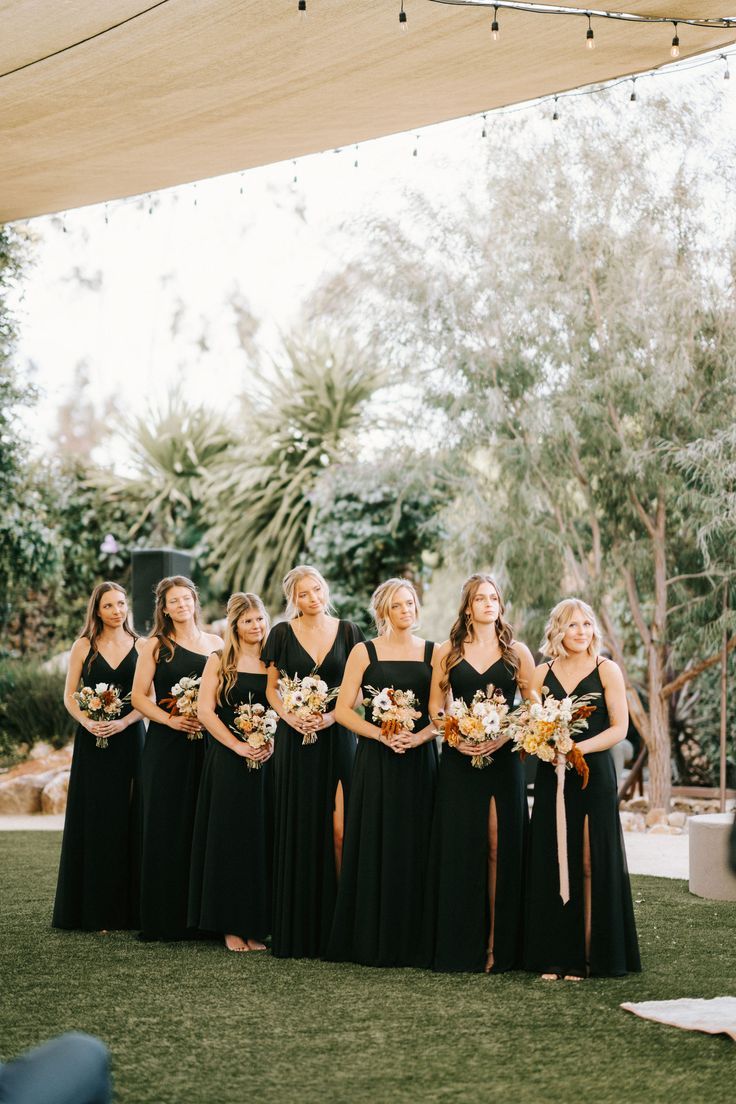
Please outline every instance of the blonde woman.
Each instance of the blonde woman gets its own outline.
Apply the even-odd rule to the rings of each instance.
[[[378,634],[375,639],[357,645],[350,654],[336,708],[338,722],[354,729],[359,738],[350,808],[346,830],[344,860],[332,932],[326,958],[337,961],[350,961],[373,966],[420,966],[422,922],[430,831],[437,771],[437,748],[428,710],[434,644],[415,635],[420,609],[416,591],[410,580],[394,578],[382,583],[373,594],[371,608]],[[364,719],[353,710],[357,702],[387,688],[414,692],[417,716],[409,726],[387,735],[369,706]]]
[[[317,957],[323,952],[330,929],[341,863],[345,812],[348,803],[356,737],[335,720],[334,698],[320,717],[305,719],[288,712],[277,690],[280,674],[302,678],[315,672],[332,690],[341,685],[348,654],[363,635],[357,625],[331,615],[329,588],[320,571],[309,565],[298,565],[282,580],[286,603],[285,620],[273,626],[261,656],[268,669],[268,702],[280,715],[274,754],[274,877],[272,951],[276,957]]]
[[[268,633],[268,616],[260,597],[252,593],[236,593],[228,600],[224,647],[209,657],[204,670],[198,704],[198,718],[213,738],[206,752],[195,818],[189,893],[189,927],[223,934],[227,950],[238,952],[265,950],[264,938],[270,933],[271,885],[270,765],[273,743],[254,749],[237,734],[234,725],[237,707],[244,703],[268,708],[266,696],[267,672],[260,653]]]
[[[138,920],[139,833],[138,778],[144,731],[141,715],[126,701],[119,717],[110,721],[92,721],[82,712],[73,696],[81,684],[94,687],[100,683],[116,686],[124,700],[129,697],[140,645],[130,624],[126,591],[114,581],[97,584],[90,597],[85,624],[71,651],[64,698],[66,709],[77,720],[57,890],[52,923],[57,928],[89,930],[137,928]],[[107,739],[107,747],[98,747],[99,737]]]
[[[429,964],[437,971],[502,972],[520,966],[523,895],[523,857],[528,818],[523,764],[503,735],[480,746],[461,741],[455,748],[443,744],[432,836],[430,888],[426,918],[429,942]],[[434,669],[429,710],[434,719],[456,698],[471,704],[477,692],[500,691],[509,707],[513,706],[518,686],[524,696],[533,678],[534,662],[527,646],[514,640],[497,582],[489,574],[475,573],[463,583],[459,612],[448,639],[439,649]],[[473,755],[489,755],[493,761],[482,769],[472,765]]]
[[[174,688],[184,678],[201,678],[209,654],[222,645],[219,637],[201,631],[198,591],[193,582],[182,575],[163,578],[155,591],[154,620],[151,635],[144,643],[136,669],[132,693],[133,706],[150,719],[141,766],[142,805],[141,940],[181,940],[193,934],[187,926],[189,875],[193,826],[205,745],[201,723],[196,717],[174,715],[169,710]],[[149,695],[154,690],[155,702]]]
[[[620,976],[641,968],[622,834],[618,815],[616,773],[610,749],[627,735],[628,717],[624,680],[617,664],[600,656],[601,637],[592,608],[576,597],[560,601],[550,613],[540,651],[549,659],[536,668],[531,691],[540,695],[544,686],[555,699],[596,693],[595,709],[577,746],[588,764],[590,775],[585,790],[576,771],[567,770],[564,783],[570,898],[564,905],[560,896],[555,813],[556,780],[555,763],[538,762],[534,792],[527,874],[525,932],[523,962],[526,969],[540,973],[545,980],[580,980],[588,976]]]

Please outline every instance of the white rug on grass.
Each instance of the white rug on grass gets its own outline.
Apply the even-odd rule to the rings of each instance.
[[[720,997],[712,999],[690,998],[671,1000],[621,1003],[621,1007],[643,1018],[689,1030],[695,1030],[713,1034],[726,1033],[736,1042],[736,997]]]

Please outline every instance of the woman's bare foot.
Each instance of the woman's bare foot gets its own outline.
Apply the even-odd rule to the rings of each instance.
[[[265,944],[259,941],[252,939],[247,940],[248,949],[252,951],[264,951],[267,949]]]
[[[561,975],[556,973],[544,973],[540,975],[540,979],[547,981],[553,981],[560,980]]]
[[[247,943],[238,935],[225,934],[225,945],[228,950],[236,952],[243,952],[248,951],[251,949]]]
[[[484,969],[484,973],[491,973],[494,963],[494,958],[493,951],[489,950],[487,953],[487,957],[486,962]]]
[[[584,978],[578,975],[564,975],[564,980],[566,981],[581,982]]]

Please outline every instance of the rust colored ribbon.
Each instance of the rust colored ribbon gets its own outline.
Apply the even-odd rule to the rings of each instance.
[[[568,762],[572,765],[582,780],[582,789],[586,788],[589,778],[589,769],[584,756],[574,743],[571,751],[562,759],[557,762],[555,767],[557,779],[556,802],[556,827],[560,893],[563,904],[567,904],[570,898],[569,879],[569,871],[567,847],[567,832],[566,813],[564,799],[564,790],[565,776]]]

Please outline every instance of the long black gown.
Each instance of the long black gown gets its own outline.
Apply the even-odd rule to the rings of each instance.
[[[535,783],[527,872],[523,968],[534,972],[581,976],[619,976],[641,969],[629,879],[617,803],[616,773],[610,750],[585,754],[590,773],[587,788],[582,790],[582,780],[573,769],[566,772],[564,790],[566,816],[570,898],[564,906],[560,897],[555,814],[556,774],[554,765],[539,760]],[[601,694],[580,740],[600,734],[611,726],[598,664],[572,690],[570,695]],[[583,838],[585,817],[588,821],[591,867],[591,931],[590,960],[586,964],[583,886]],[[550,665],[545,681],[550,693],[558,700],[568,696]]]
[[[272,953],[278,957],[318,957],[323,953],[332,922],[338,880],[335,861],[333,818],[337,788],[341,783],[346,819],[351,798],[351,781],[356,742],[356,735],[336,724],[320,731],[315,744],[302,745],[302,735],[281,720],[275,737],[274,766],[275,795],[274,822],[274,879],[272,932]],[[262,661],[293,677],[309,676],[315,668],[314,659],[302,647],[288,621],[274,625],[262,653]],[[351,622],[340,621],[335,641],[316,672],[331,690],[341,684],[347,658],[353,646],[364,638],[360,628]],[[333,700],[327,710],[335,710]]]
[[[259,768],[249,768],[246,760],[210,736],[201,780],[194,828],[189,893],[189,926],[207,931],[227,933],[261,941],[269,935],[271,924],[271,873],[272,845],[271,760],[262,763]],[[266,693],[267,675],[239,671],[229,699],[217,705],[216,714],[230,730],[234,724],[236,705],[250,701],[268,708]]]
[[[190,862],[195,811],[205,751],[204,733],[193,741],[184,733],[152,720],[148,729],[142,760],[141,777],[142,801],[141,938],[145,940],[172,940],[189,938],[194,934],[187,924]],[[167,659],[167,649],[161,647],[154,677],[154,686],[157,704],[172,696],[172,687],[183,677],[200,677],[209,657],[176,645],[172,659]]]
[[[342,869],[333,927],[325,958],[335,961],[351,961],[370,966],[414,966],[423,965],[422,925],[430,835],[437,774],[438,753],[434,739],[399,755],[377,739],[360,738],[356,760],[350,811],[347,819]],[[378,661],[373,640],[366,643],[370,662],[363,675],[363,693],[368,696],[368,687],[414,690],[421,716],[415,723],[415,732],[427,726],[433,643],[426,641],[423,661]]]
[[[109,738],[107,748],[97,748],[95,736],[79,725],[75,735],[60,864],[52,924],[57,928],[91,930],[135,928],[138,924],[138,888],[140,859],[139,812],[139,768],[144,735],[143,721],[136,721],[120,733]],[[134,643],[128,653],[114,669],[100,653],[86,659],[82,671],[83,684],[94,686],[102,681],[116,686],[124,698],[131,690],[137,657]],[[127,716],[133,709],[127,701],[120,716]]]
[[[514,969],[520,962],[523,899],[524,847],[528,818],[523,765],[509,742],[493,754],[492,763],[484,768],[472,767],[471,758],[445,743],[442,749],[432,836],[427,913],[430,965],[437,971],[483,972],[486,964],[490,923],[488,875],[488,829],[490,801],[495,800],[497,824],[497,856],[494,918],[493,973]],[[516,681],[501,657],[481,674],[464,658],[450,670],[449,679],[453,697],[471,704],[475,693],[493,683],[512,707],[516,691]]]

